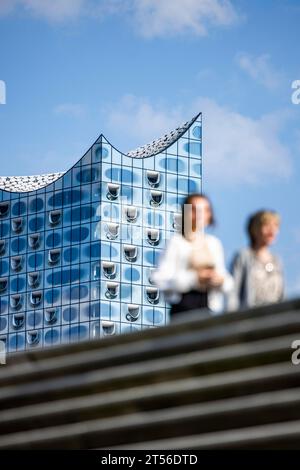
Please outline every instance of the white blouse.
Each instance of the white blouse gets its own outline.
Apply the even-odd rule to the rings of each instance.
[[[175,234],[168,244],[157,270],[155,270],[152,277],[155,284],[164,292],[167,302],[172,304],[180,301],[182,294],[198,288],[198,275],[196,270],[190,268],[190,260],[192,248],[192,243],[185,238],[180,234]],[[212,255],[217,273],[225,278],[222,286],[208,290],[208,307],[214,313],[219,313],[223,311],[225,307],[225,294],[229,293],[233,287],[233,280],[231,276],[225,268],[224,253],[222,245],[219,239],[212,235],[206,234],[205,236],[207,245]]]

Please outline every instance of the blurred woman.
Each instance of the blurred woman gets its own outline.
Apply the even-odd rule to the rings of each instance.
[[[218,313],[224,309],[224,293],[229,292],[233,285],[233,280],[225,268],[223,247],[219,239],[212,235],[204,233],[206,228],[214,224],[214,218],[212,206],[209,200],[205,195],[193,194],[186,198],[182,207],[182,231],[173,236],[168,245],[159,267],[154,273],[153,280],[164,293],[167,301],[171,304],[171,316],[184,311],[195,309],[208,308],[211,312]]]
[[[270,245],[274,242],[279,231],[280,221],[280,217],[276,212],[268,210],[261,210],[250,216],[247,225],[247,230],[249,238],[249,247],[242,250],[235,256],[232,265],[231,270],[234,280],[234,288],[230,296],[228,309],[246,308],[271,303],[277,302],[283,299],[284,291],[284,285],[282,268],[279,260],[269,249]]]

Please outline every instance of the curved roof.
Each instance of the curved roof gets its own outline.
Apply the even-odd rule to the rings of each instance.
[[[28,176],[0,176],[0,189],[11,192],[27,192],[36,190],[44,187],[54,182],[67,172],[57,172],[48,174]],[[179,139],[197,119],[201,113],[199,113],[190,120],[185,123],[174,130],[155,140],[150,143],[128,152],[126,155],[133,158],[144,158],[153,156],[165,150]]]
[[[127,153],[127,157],[128,156],[135,158],[143,158],[153,156],[163,151],[170,146],[180,138],[189,128],[192,125],[199,115],[198,113],[192,120],[188,121],[179,127],[172,131],[146,145],[139,147],[136,149]]]
[[[54,173],[41,175],[25,176],[12,176],[0,177],[0,189],[11,192],[26,192],[36,190],[46,186],[51,183],[55,181],[66,173],[64,171],[59,173]]]

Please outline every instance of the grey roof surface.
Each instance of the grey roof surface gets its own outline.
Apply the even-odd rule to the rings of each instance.
[[[28,176],[0,176],[0,189],[11,192],[27,192],[36,190],[44,187],[55,181],[62,176],[66,172],[57,172],[48,174]],[[189,121],[188,121],[181,126],[148,144],[147,144],[127,153],[126,155],[135,158],[143,158],[153,156],[163,151],[179,139],[189,128],[197,118],[199,114]]]

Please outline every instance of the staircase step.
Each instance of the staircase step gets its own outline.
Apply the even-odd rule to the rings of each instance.
[[[17,449],[23,448],[46,449],[73,449],[92,448],[96,446],[109,446],[116,442],[123,444],[166,437],[173,437],[217,431],[248,427],[291,420],[300,419],[300,388],[296,389],[258,394],[244,397],[176,407],[144,413],[138,413],[110,418],[93,420],[58,426],[53,426],[42,429],[36,429],[31,431],[14,433],[1,437],[0,448]]]
[[[238,322],[233,322],[224,325],[220,328],[219,322],[215,325],[212,320],[205,328],[188,331],[181,333],[155,338],[155,349],[153,345],[154,338],[144,339],[136,338],[136,340],[127,344],[117,344],[97,350],[89,350],[63,356],[58,360],[57,356],[43,358],[36,361],[23,362],[5,367],[0,376],[0,387],[8,385],[19,384],[29,381],[39,381],[44,378],[61,377],[78,372],[83,372],[115,367],[125,364],[131,364],[163,357],[171,357],[183,353],[210,349],[222,346],[244,343],[286,335],[292,333],[300,332],[300,311],[292,311],[280,316],[272,316],[254,319],[249,317]]]
[[[202,377],[160,383],[103,393],[96,394],[15,408],[2,411],[0,415],[0,435],[15,431],[16,429],[26,431],[31,429],[47,427],[50,422],[52,426],[67,423],[73,423],[84,420],[117,416],[139,412],[145,412],[178,406],[210,402],[216,400],[238,397],[270,391],[276,391],[284,386],[284,389],[300,387],[300,368],[284,363],[277,365],[265,366],[216,374]]]
[[[296,335],[289,335],[278,338],[263,340],[242,344],[228,346],[183,354],[169,358],[164,357],[135,364],[131,364],[98,371],[84,372],[64,377],[53,378],[36,382],[9,386],[0,388],[0,407],[11,407],[74,396],[79,396],[85,393],[93,393],[113,390],[117,388],[124,389],[134,385],[139,385],[190,377],[249,367],[256,365],[270,364],[283,361],[290,362],[291,354],[291,345]]]
[[[206,434],[187,436],[183,436],[175,438],[148,441],[132,444],[105,447],[106,450],[157,450],[177,450],[181,449],[196,450],[214,450],[230,449],[269,450],[288,449],[299,450],[300,444],[300,420],[257,426],[226,431],[214,432]]]

